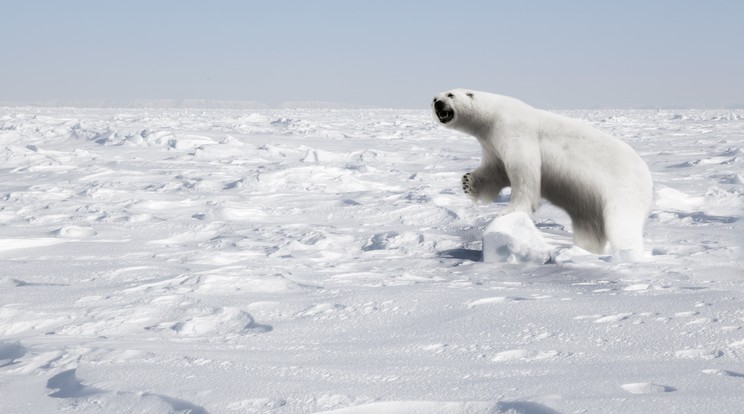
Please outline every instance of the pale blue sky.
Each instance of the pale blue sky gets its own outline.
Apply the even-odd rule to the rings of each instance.
[[[436,92],[455,87],[465,87],[512,95],[542,107],[560,108],[668,106],[719,107],[744,103],[744,1],[508,1],[284,1],[212,1],[0,0],[0,101],[26,102],[55,100],[204,99],[259,101],[274,104],[286,101],[327,101],[376,106],[424,108]]]

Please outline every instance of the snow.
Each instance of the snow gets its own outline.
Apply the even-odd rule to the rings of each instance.
[[[426,110],[332,109],[101,109],[9,107],[0,109],[0,396],[3,412],[300,413],[413,413],[738,412],[744,404],[744,269],[742,227],[744,111],[668,111],[632,110],[564,111],[628,141],[650,165],[656,185],[656,206],[648,221],[644,262],[623,264],[573,247],[567,214],[544,203],[531,223],[515,224],[511,236],[534,247],[526,235],[539,235],[553,260],[518,264],[490,260],[488,228],[508,201],[508,193],[492,205],[474,205],[460,192],[460,176],[478,166],[481,151],[475,139],[437,127]]]
[[[550,260],[550,248],[535,226],[530,216],[525,213],[512,213],[495,218],[484,230],[482,238],[483,261],[487,263],[508,263],[512,264],[529,263],[544,264]]]

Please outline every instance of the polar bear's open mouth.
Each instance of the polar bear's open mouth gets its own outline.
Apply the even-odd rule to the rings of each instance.
[[[438,119],[442,124],[446,124],[451,121],[452,121],[455,116],[455,113],[451,105],[443,100],[444,99],[434,98],[433,109]]]
[[[454,111],[448,108],[446,109],[444,108],[436,110],[436,114],[438,118],[441,123],[445,124],[449,122],[453,119],[455,115]]]
[[[439,122],[445,124],[450,121],[455,117],[455,111],[449,108],[445,107],[440,107],[436,109],[437,118],[439,118]]]

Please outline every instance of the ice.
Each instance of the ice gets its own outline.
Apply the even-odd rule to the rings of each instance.
[[[0,404],[5,412],[296,413],[330,412],[455,413],[689,412],[691,406],[722,413],[744,405],[744,264],[742,227],[744,114],[741,110],[595,110],[562,112],[612,133],[631,144],[649,164],[655,181],[656,203],[647,223],[643,263],[623,263],[573,247],[570,218],[556,207],[545,202],[531,218],[518,214],[501,215],[510,199],[507,190],[491,205],[473,205],[460,189],[460,177],[480,163],[480,147],[474,139],[436,126],[427,110],[246,107],[242,109],[197,109],[185,102],[177,108],[0,108]]]
[[[523,263],[530,263],[543,264],[550,260],[550,252],[548,246],[533,223],[531,217],[525,213],[512,213],[498,217],[483,231],[483,258],[486,263],[508,263],[512,264]]]

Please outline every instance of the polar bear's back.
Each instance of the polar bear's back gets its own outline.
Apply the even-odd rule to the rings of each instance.
[[[637,196],[644,200],[644,204],[650,204],[652,189],[652,181],[647,165],[629,144],[611,135],[593,127],[581,121],[545,111],[535,110],[541,112],[538,136],[541,141],[542,162],[545,168],[557,170],[571,174],[566,179],[587,181],[592,186],[598,186],[597,190],[607,198],[613,198],[615,193],[623,193],[625,197]]]
[[[565,208],[562,204],[571,206],[574,200],[564,200],[568,189],[581,188],[583,192],[591,192],[601,198],[600,203],[604,206],[608,203],[620,203],[622,198],[650,210],[652,198],[652,181],[647,165],[629,144],[582,121],[533,107],[516,98],[478,91],[476,98],[482,101],[481,114],[496,126],[491,131],[492,136],[506,136],[521,139],[538,139],[541,153],[542,176],[551,178],[542,185],[545,198]]]

